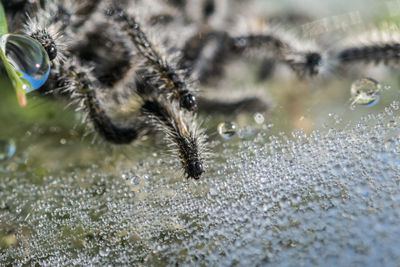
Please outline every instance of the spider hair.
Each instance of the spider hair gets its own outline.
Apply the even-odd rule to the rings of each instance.
[[[126,11],[117,6],[114,5],[107,10],[106,14],[111,17],[117,22],[121,24],[121,30],[127,34],[136,48],[138,52],[144,59],[147,67],[153,70],[153,76],[156,81],[153,83],[157,84],[157,88],[165,89],[171,92],[174,99],[178,101],[181,107],[191,111],[197,110],[196,97],[189,91],[188,87],[183,78],[177,71],[157,50],[154,44],[150,42],[147,36],[134,16],[128,15]]]
[[[128,126],[120,126],[113,122],[113,119],[108,116],[98,95],[98,89],[96,90],[94,78],[90,74],[87,68],[83,67],[77,59],[69,59],[67,66],[61,64],[58,69],[60,78],[58,83],[64,86],[61,89],[67,92],[72,99],[71,104],[78,104],[78,110],[83,109],[87,114],[87,116],[92,123],[97,133],[107,141],[116,144],[129,144],[135,140],[145,132],[144,122],[138,121],[134,121]]]
[[[185,175],[189,178],[199,179],[204,171],[202,154],[203,156],[205,145],[205,135],[201,129],[197,128],[191,115],[178,110],[175,105],[164,105],[165,101],[153,97],[145,100],[141,109],[152,118],[151,123],[162,132],[165,132],[168,139],[172,145],[172,150],[178,152]]]
[[[208,31],[198,33],[189,38],[182,50],[183,55],[179,63],[179,67],[188,69],[186,75],[188,76],[195,72],[200,82],[206,83],[222,75],[224,71],[224,65],[230,60],[236,57],[242,56],[255,50],[258,51],[267,52],[268,57],[274,61],[281,62],[289,66],[299,77],[310,76],[314,76],[318,74],[325,58],[322,52],[317,49],[300,50],[280,36],[271,32],[261,33],[253,33],[237,36],[233,36],[227,32],[223,31],[207,30]]]
[[[392,63],[397,64],[400,60],[400,32],[396,31],[376,31],[357,38],[355,42],[353,37],[353,41],[348,44],[342,45],[342,48],[337,51],[334,55],[335,58],[338,62],[339,66],[346,66],[358,63],[367,64],[371,63],[388,65]]]
[[[61,33],[56,27],[58,26],[51,25],[47,25],[40,22],[36,17],[32,18],[28,16],[27,21],[24,26],[24,33],[29,36],[36,40],[43,46],[46,51],[48,55],[50,60],[53,61],[59,62],[64,60],[64,56],[62,50],[61,50],[64,46],[60,41],[62,37]]]

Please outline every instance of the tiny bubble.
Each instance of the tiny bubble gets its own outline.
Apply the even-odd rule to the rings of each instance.
[[[264,116],[260,113],[257,113],[254,115],[254,119],[257,124],[263,124],[265,120]]]

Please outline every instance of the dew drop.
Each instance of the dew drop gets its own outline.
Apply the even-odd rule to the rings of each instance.
[[[235,123],[231,122],[223,122],[218,125],[218,132],[221,137],[226,140],[231,140],[236,133],[237,128]]]
[[[107,248],[103,248],[99,250],[99,254],[101,257],[105,257],[108,256],[109,252],[109,249]]]
[[[133,186],[134,184],[136,186],[140,184],[141,180],[139,176],[135,176],[131,178],[131,182]]]
[[[372,106],[376,105],[379,101],[381,93],[381,88],[382,88],[381,84],[377,81],[371,78],[361,78],[353,83],[351,87],[352,104],[350,105],[352,106],[355,104],[367,106]]]
[[[264,115],[260,113],[256,113],[254,116],[254,119],[257,124],[263,124],[265,120]]]
[[[30,83],[32,88],[24,88],[28,93],[39,88],[46,82],[50,72],[50,61],[46,51],[45,50],[42,45],[35,40],[27,36],[15,34],[7,34],[2,36],[0,40],[1,48],[5,54],[8,61],[20,75],[24,79]]]
[[[216,189],[215,188],[211,188],[209,192],[211,196],[215,197],[216,195],[217,197],[218,193]]]
[[[15,154],[16,150],[16,144],[14,140],[10,139],[11,140],[0,140],[0,162],[9,159]]]

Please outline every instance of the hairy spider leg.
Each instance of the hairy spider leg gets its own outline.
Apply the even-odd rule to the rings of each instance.
[[[382,63],[386,65],[392,62],[396,63],[400,61],[400,43],[396,42],[389,42],[385,43],[366,45],[357,47],[357,46],[346,48],[339,52],[337,56],[339,61],[343,65],[357,63],[357,62],[364,63],[373,63],[377,64]]]
[[[121,29],[127,33],[138,52],[145,60],[147,66],[153,69],[158,84],[157,88],[164,88],[171,92],[172,92],[173,98],[179,102],[181,108],[191,111],[195,111],[197,108],[196,99],[189,89],[183,78],[167,60],[163,58],[152,43],[148,40],[147,36],[139,24],[134,17],[129,15],[121,8],[114,6],[107,10],[107,15],[113,17],[115,21],[121,24]]]
[[[101,136],[107,141],[116,144],[129,144],[138,138],[145,131],[145,127],[142,122],[138,121],[127,127],[116,125],[106,113],[99,100],[93,83],[86,71],[77,64],[70,64],[72,65],[66,68],[62,65],[60,70],[61,76],[61,82],[63,82],[67,91],[69,91],[71,96],[77,100],[76,102],[82,103],[87,113],[90,120],[93,124],[96,131]]]
[[[190,76],[193,72],[197,73],[198,78],[202,83],[206,83],[213,79],[217,78],[223,74],[223,66],[235,57],[242,56],[245,52],[253,50],[261,50],[269,52],[269,57],[274,60],[286,64],[301,77],[308,75],[313,76],[318,74],[319,68],[322,64],[322,57],[321,53],[316,51],[304,52],[295,50],[289,43],[285,42],[277,36],[270,34],[252,34],[243,36],[235,37],[230,36],[227,32],[210,30],[205,32],[200,32],[189,38],[182,50],[182,57],[179,63],[179,67],[187,69],[186,75]],[[213,41],[217,43],[212,52],[204,53],[205,48]],[[207,61],[207,64],[201,64],[202,61]]]
[[[163,102],[155,98],[145,100],[145,101],[142,107],[143,111],[154,117],[153,123],[164,132],[165,132],[168,138],[175,147],[179,155],[185,173],[188,179],[189,178],[199,179],[204,171],[203,161],[201,157],[201,152],[204,146],[205,140],[204,134],[201,130],[195,129],[194,125],[187,123],[183,114],[178,112],[177,109],[170,105],[164,105]]]

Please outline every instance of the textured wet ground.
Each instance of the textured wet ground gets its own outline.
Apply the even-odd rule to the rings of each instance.
[[[23,121],[24,116],[12,111],[5,117],[16,116],[23,131],[12,134],[7,129],[16,129],[12,119],[2,131],[3,137],[12,136],[17,150],[12,158],[0,163],[0,262],[18,264],[38,263],[42,265],[70,264],[93,265],[141,263],[160,266],[169,263],[184,263],[212,265],[279,264],[284,266],[303,265],[374,265],[397,266],[400,253],[398,245],[400,210],[400,138],[399,102],[388,102],[363,111],[372,113],[348,124],[338,114],[325,114],[326,120],[320,129],[309,134],[297,130],[289,135],[270,135],[275,126],[267,124],[250,127],[238,126],[238,133],[229,141],[216,137],[213,141],[215,156],[208,164],[208,171],[200,181],[185,180],[177,170],[176,159],[145,143],[133,148],[113,148],[97,142],[93,146],[87,138],[82,140],[79,127],[75,130],[68,129],[70,123],[60,123],[62,116],[74,116],[39,99],[32,100],[48,107],[30,106],[26,110],[36,110],[37,114],[28,115],[27,121],[36,121],[32,124]],[[41,117],[50,111],[55,113],[42,122]],[[361,112],[359,107],[354,111],[347,107],[345,112]],[[398,94],[398,89],[392,88],[389,93]]]

